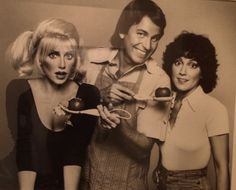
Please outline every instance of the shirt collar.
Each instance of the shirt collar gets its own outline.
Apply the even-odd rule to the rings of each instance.
[[[193,92],[183,99],[183,101],[189,102],[188,103],[189,105],[193,111],[197,111],[200,107],[201,103],[203,100],[202,98],[205,94],[201,86],[199,85]]]
[[[156,69],[156,65],[157,63],[151,58],[150,58],[142,64],[133,66],[130,70],[134,70],[132,69],[145,65],[147,69],[148,73],[152,74],[155,73]],[[114,66],[119,66],[118,51],[119,51],[118,49],[114,49],[114,51],[113,49],[109,57],[108,58],[109,65]]]

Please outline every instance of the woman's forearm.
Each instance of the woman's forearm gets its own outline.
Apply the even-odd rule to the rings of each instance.
[[[37,176],[36,172],[32,171],[19,171],[18,173],[19,189],[20,190],[34,190],[35,181],[36,179],[36,174]]]
[[[216,174],[216,184],[217,190],[229,190],[229,180],[230,182],[229,173],[229,161],[228,140],[229,137],[228,134],[225,134],[216,136],[210,138],[211,147],[213,156]]]
[[[216,164],[216,190],[229,190],[230,188],[230,182],[229,171],[227,167],[228,166],[217,166]]]
[[[66,165],[68,166],[64,166],[63,170],[64,176],[64,189],[67,190],[78,190],[79,183],[81,171],[81,167],[77,165]]]

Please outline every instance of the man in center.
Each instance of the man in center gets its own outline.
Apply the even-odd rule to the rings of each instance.
[[[164,33],[164,29],[166,25],[165,16],[160,7],[150,0],[133,0],[126,6],[122,12],[111,40],[112,48],[98,48],[88,50],[84,65],[83,65],[86,70],[86,82],[96,85],[100,90],[103,104],[107,106],[110,110],[115,109],[123,109],[131,114],[131,118],[127,119],[111,118],[105,106],[103,112],[100,108],[101,120],[99,126],[95,129],[91,144],[88,149],[87,160],[83,172],[80,189],[101,190],[143,190],[148,189],[148,184],[147,180],[151,150],[155,142],[160,143],[165,140],[167,115],[165,110],[167,109],[167,104],[160,103],[149,100],[145,101],[136,100],[134,95],[138,94],[141,97],[154,96],[155,90],[160,87],[170,87],[170,83],[169,78],[166,74],[151,57],[156,50],[159,42]]]

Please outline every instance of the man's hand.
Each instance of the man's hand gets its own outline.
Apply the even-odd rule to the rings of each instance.
[[[101,126],[106,129],[110,129],[115,128],[119,125],[120,121],[119,115],[115,113],[110,113],[106,107],[101,105],[98,105],[97,108],[99,112],[101,120]]]
[[[110,91],[108,95],[109,99],[110,99],[111,103],[118,104],[116,103],[120,103],[124,101],[128,101],[133,100],[133,97],[135,94],[133,91],[119,84],[113,84],[111,87]]]

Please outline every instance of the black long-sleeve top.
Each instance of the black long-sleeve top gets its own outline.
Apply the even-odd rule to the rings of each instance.
[[[33,171],[37,172],[37,178],[40,176],[52,176],[52,178],[58,179],[62,178],[62,170],[64,165],[76,165],[83,166],[85,158],[87,145],[89,144],[94,128],[97,122],[97,117],[83,114],[72,115],[70,119],[74,127],[68,126],[62,131],[58,132],[54,132],[46,128],[41,121],[38,114],[31,89],[29,89],[20,95],[18,102],[17,123],[18,127],[16,147],[16,157],[18,169],[20,171]],[[86,84],[81,84],[76,96],[82,99],[85,104],[85,109],[95,108],[99,104],[100,98],[98,89],[95,86]]]

